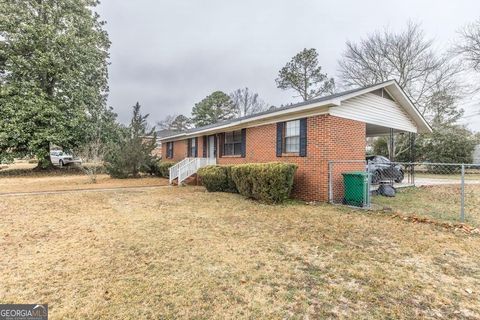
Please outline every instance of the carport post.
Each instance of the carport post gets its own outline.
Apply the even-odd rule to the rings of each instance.
[[[389,155],[390,161],[394,162],[395,160],[395,150],[394,152],[395,147],[394,134],[394,129],[392,128],[390,128],[389,141]]]
[[[461,222],[464,222],[465,216],[464,208],[465,204],[465,164],[462,164],[461,169],[461,207],[460,218]]]

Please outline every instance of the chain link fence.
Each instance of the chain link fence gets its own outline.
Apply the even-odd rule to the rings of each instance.
[[[446,222],[465,222],[474,226],[480,226],[480,164],[417,163],[409,163],[391,162],[386,159],[378,161],[329,161],[329,203],[352,206],[376,210],[387,210],[408,215],[413,215]]]

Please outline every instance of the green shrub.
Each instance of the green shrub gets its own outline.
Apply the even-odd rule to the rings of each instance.
[[[165,161],[161,161],[157,163],[157,168],[155,175],[159,176],[160,177],[169,178],[169,169],[176,163],[172,162]]]
[[[232,166],[231,171],[231,176],[236,188],[240,194],[248,198],[254,198],[252,190],[253,184],[253,176],[252,172],[254,164],[247,164],[241,165]]]
[[[127,159],[125,155],[118,146],[112,146],[108,151],[106,157],[106,161],[105,168],[107,173],[113,178],[123,179],[128,178],[131,172],[129,168]]]
[[[238,191],[235,182],[233,181],[232,174],[232,170],[233,166],[231,165],[224,165],[226,166],[221,166],[225,169],[227,178],[227,188],[225,191],[225,192],[238,193]]]
[[[294,175],[298,165],[287,163],[265,163],[263,164],[248,164],[232,166],[231,171],[232,178],[236,186],[239,193],[246,197],[262,201],[268,203],[279,203],[289,198],[293,185]]]
[[[199,179],[209,192],[237,192],[234,184],[231,178],[231,166],[223,166],[211,165],[199,169],[197,173]]]
[[[175,164],[174,162],[162,161],[155,159],[155,160],[151,162],[143,168],[142,167],[142,172],[148,173],[148,174],[157,176],[158,177],[169,178],[169,169]]]

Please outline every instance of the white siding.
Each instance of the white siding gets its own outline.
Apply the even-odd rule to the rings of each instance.
[[[366,93],[366,94],[343,101],[340,106],[332,107],[330,109],[330,114],[336,116],[364,122],[367,123],[400,130],[410,132],[417,132],[417,128],[404,109],[396,102],[376,95],[371,93]]]

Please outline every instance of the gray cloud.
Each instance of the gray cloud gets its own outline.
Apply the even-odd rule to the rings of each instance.
[[[347,40],[357,41],[368,33],[386,26],[393,30],[402,29],[408,19],[421,22],[429,37],[434,38],[440,47],[450,45],[457,35],[456,31],[463,25],[479,17],[480,3],[476,0],[461,1],[409,0],[394,3],[376,0],[363,1],[269,0],[256,1],[192,0],[103,0],[98,11],[106,21],[111,40],[110,92],[109,101],[119,115],[120,121],[127,122],[130,116],[131,107],[138,99],[146,113],[150,113],[152,123],[171,113],[189,114],[194,104],[215,90],[231,91],[237,88],[247,86],[258,92],[264,100],[275,105],[297,101],[292,96],[293,92],[284,92],[276,88],[274,80],[279,69],[297,52],[305,47],[318,49],[321,64],[329,74],[335,75],[338,61]]]

